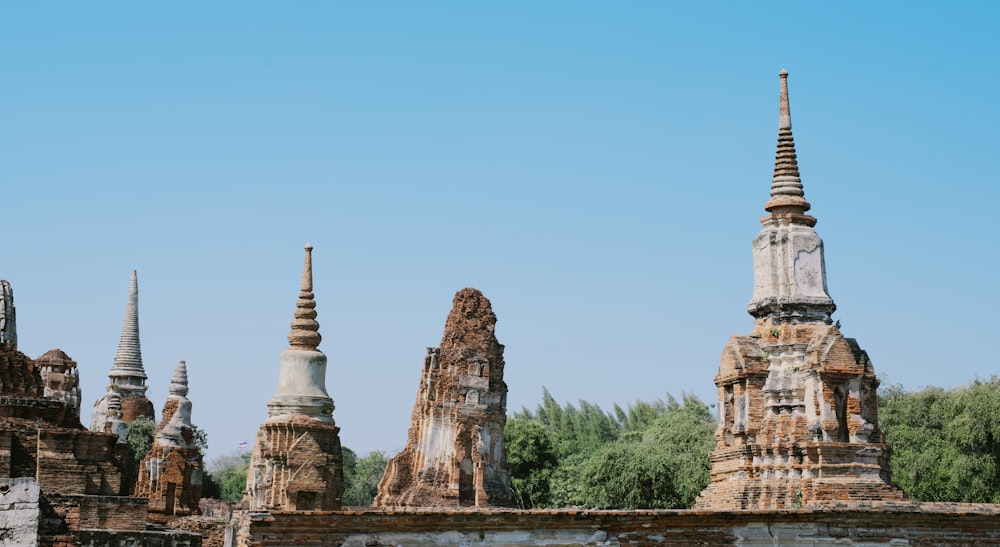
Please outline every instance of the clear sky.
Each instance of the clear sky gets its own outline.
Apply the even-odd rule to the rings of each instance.
[[[454,292],[473,285],[492,300],[505,357],[510,411],[539,402],[544,385],[561,401],[584,399],[604,406],[689,392],[713,404],[718,357],[729,336],[753,327],[745,308],[753,291],[750,245],[767,199],[777,134],[779,69],[787,68],[800,171],[825,246],[829,285],[845,335],[859,338],[884,381],[909,387],[957,385],[997,373],[997,233],[1000,4],[990,2],[768,3],[731,2],[39,2],[0,2],[0,199],[4,223],[0,272],[15,288],[20,349],[32,357],[58,346],[79,362],[87,425],[92,404],[103,393],[118,342],[131,269],[138,269],[141,342],[152,398],[159,414],[176,361],[187,360],[194,421],[209,432],[210,459],[252,442],[273,392],[298,289],[304,243],[313,242],[318,318],[329,363],[327,382],[344,445],[362,453],[403,448],[426,345],[438,345]]]

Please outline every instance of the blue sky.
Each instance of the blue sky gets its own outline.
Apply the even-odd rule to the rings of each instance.
[[[994,3],[705,3],[569,2],[338,2],[4,3],[0,6],[0,181],[5,229],[0,275],[15,287],[20,349],[33,357],[58,346],[79,362],[85,422],[105,386],[120,334],[130,270],[139,270],[141,347],[158,413],[177,360],[187,360],[196,422],[209,432],[211,458],[253,439],[273,390],[299,284],[303,244],[314,243],[315,288],[331,393],[343,443],[359,452],[403,448],[425,347],[438,344],[454,292],[474,285],[492,300],[505,353],[510,410],[536,404],[545,386],[561,401],[589,400],[603,406],[690,392],[713,404],[718,357],[729,335],[752,329],[745,308],[752,290],[750,246],[768,196],[777,130],[778,70],[787,67],[799,169],[826,247],[828,282],[845,332],[868,350],[882,379],[908,387],[957,385],[996,373],[998,153],[998,10]]]

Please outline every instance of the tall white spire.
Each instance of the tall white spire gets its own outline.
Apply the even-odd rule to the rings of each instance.
[[[124,321],[119,344],[112,368],[109,374],[113,384],[120,386],[124,391],[145,393],[146,389],[145,381],[147,377],[143,368],[140,343],[138,317],[138,299],[137,272],[133,270],[131,276]]]
[[[326,390],[325,382],[327,358],[318,348],[321,338],[315,310],[316,304],[313,293],[311,252],[313,247],[308,243],[305,247],[305,256],[300,291],[288,339],[290,347],[281,354],[278,387],[268,404],[270,420],[282,419],[292,415],[306,416],[333,424],[334,404]]]
[[[769,201],[764,206],[770,214],[761,220],[763,227],[753,242],[754,270],[754,294],[748,307],[749,313],[758,318],[770,317],[779,321],[815,321],[830,322],[830,315],[837,308],[827,292],[822,240],[813,229],[817,219],[804,213],[812,207],[804,196],[792,132],[787,83],[788,72],[783,69],[780,73],[779,116],[778,141]]]

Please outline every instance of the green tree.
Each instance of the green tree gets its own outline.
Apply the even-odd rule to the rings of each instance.
[[[207,432],[195,425],[192,426],[193,432],[193,445],[200,450],[202,454],[206,453],[209,447]]]
[[[246,487],[247,475],[249,467],[250,452],[239,453],[235,452],[218,457],[208,466],[208,473],[211,481],[218,486],[219,498],[223,500],[236,502],[241,500]]]
[[[364,457],[358,458],[352,450],[344,447],[344,459],[345,489],[342,500],[343,505],[356,506],[370,506],[378,492],[377,488],[388,462],[386,454],[381,451],[373,451]],[[353,460],[348,464],[348,459]],[[347,470],[350,464],[350,471]]]
[[[1000,379],[993,377],[987,381],[978,380],[968,385],[947,390],[937,387],[928,387],[916,392],[904,391],[900,385],[889,386],[880,392],[880,423],[891,451],[890,465],[894,480],[911,498],[921,501],[942,501],[1000,503]]]
[[[507,461],[511,468],[511,489],[514,500],[518,507],[525,509],[536,507],[546,507],[550,502],[550,482],[558,461],[553,444],[545,427],[538,419],[522,416],[516,416],[507,421],[504,433],[504,437],[507,454]]]
[[[669,508],[678,506],[678,496],[673,485],[673,473],[665,453],[646,443],[626,442],[609,444],[587,459],[583,466],[581,479],[585,504],[590,507],[602,509],[630,509]]]
[[[127,423],[126,428],[126,443],[129,449],[125,462],[127,476],[132,478],[133,482],[138,476],[139,466],[152,447],[154,433],[156,425],[154,421],[149,417],[141,416]]]
[[[506,435],[509,462],[512,467],[512,491],[519,507],[560,507],[581,505],[604,508],[688,508],[709,481],[709,453],[714,445],[715,421],[708,407],[691,394],[683,394],[681,403],[668,394],[667,401],[637,402],[625,408],[615,405],[613,413],[607,413],[592,403],[580,401],[579,406],[559,405],[546,389],[542,401],[533,412],[524,409],[509,420]]]

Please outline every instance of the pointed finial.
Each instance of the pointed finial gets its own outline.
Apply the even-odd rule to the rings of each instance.
[[[793,138],[787,84],[788,70],[782,69],[779,74],[780,80],[779,109],[779,132],[774,171],[771,188],[771,198],[765,205],[765,210],[772,214],[764,219],[786,218],[793,223],[814,226],[816,218],[803,214],[812,207],[805,198],[797,163],[797,158]]]
[[[779,129],[791,129],[791,123],[789,103],[788,99],[787,80],[788,72],[786,69],[782,69],[779,74],[780,80],[779,114]]]
[[[315,319],[317,315],[315,309],[316,305],[313,292],[312,269],[311,253],[313,248],[312,244],[306,244],[301,289],[294,314],[294,319],[291,325],[291,331],[287,337],[291,348],[296,349],[316,350],[321,341],[321,336],[318,331],[320,326]]]
[[[131,376],[146,379],[142,363],[138,319],[138,300],[137,273],[134,269],[131,274],[130,286],[128,293],[126,311],[120,341],[111,372],[115,376]]]
[[[169,388],[170,395],[182,397],[187,395],[189,390],[188,384],[188,380],[185,361],[181,360],[177,365],[173,374]]]

